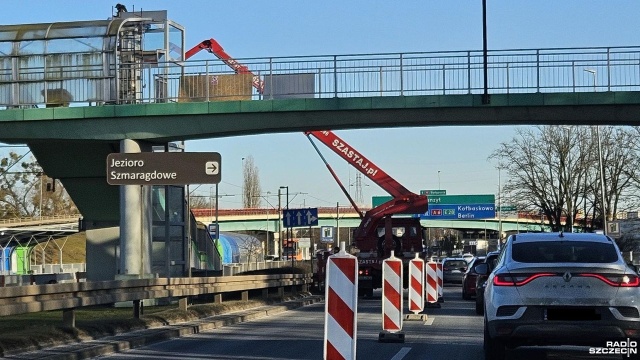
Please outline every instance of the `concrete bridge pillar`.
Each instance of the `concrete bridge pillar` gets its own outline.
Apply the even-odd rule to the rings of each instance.
[[[120,275],[137,275],[141,277],[145,274],[149,274],[151,270],[150,248],[151,240],[151,212],[152,208],[151,199],[151,186],[129,185],[122,185],[120,188]],[[140,144],[134,140],[126,139],[120,141],[120,153],[138,153],[142,151]]]

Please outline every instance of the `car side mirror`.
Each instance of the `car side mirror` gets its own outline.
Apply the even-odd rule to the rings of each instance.
[[[484,275],[488,275],[489,273],[489,269],[487,264],[485,263],[481,264],[479,264],[475,266],[474,265],[474,270],[477,274]]]

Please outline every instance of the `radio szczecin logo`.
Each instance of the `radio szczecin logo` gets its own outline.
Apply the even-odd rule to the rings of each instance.
[[[628,337],[626,340],[620,341],[607,341],[605,347],[597,347],[589,349],[589,354],[611,354],[626,355],[626,357],[630,357],[632,355],[638,355],[637,341],[631,340]]]

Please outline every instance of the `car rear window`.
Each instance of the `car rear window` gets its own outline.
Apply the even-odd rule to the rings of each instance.
[[[464,260],[452,260],[448,261],[444,261],[446,262],[442,265],[445,267],[450,268],[458,268],[467,267],[468,263]]]
[[[618,261],[618,254],[613,244],[583,241],[563,241],[553,242],[546,241],[542,242],[531,242],[513,243],[512,257],[514,261],[526,263],[551,263],[560,262],[583,263],[610,263]]]

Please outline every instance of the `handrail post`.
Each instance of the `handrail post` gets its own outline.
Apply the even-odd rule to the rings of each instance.
[[[537,73],[536,84],[537,92],[540,93],[540,73],[541,69],[540,68],[540,51],[538,48],[536,51],[536,65]]]
[[[272,100],[273,98],[273,58],[270,57],[269,60],[269,80],[270,90],[269,99]],[[264,100],[264,95],[263,98]]]
[[[611,91],[611,73],[610,54],[610,49],[611,48],[607,47],[607,91]]]
[[[468,90],[467,94],[471,94],[471,52],[469,51],[467,51],[467,86]]]
[[[446,66],[444,63],[442,66],[442,72],[443,76],[442,77],[443,95],[446,95]]]
[[[334,97],[337,98],[338,96],[338,85],[337,66],[337,55],[335,55],[333,56],[334,68]]]
[[[508,61],[506,64],[506,91],[508,95],[510,92],[510,82],[509,71],[510,69]]]
[[[575,76],[576,78],[575,71],[575,61],[573,61],[571,62],[572,78],[572,87],[574,94],[576,91],[576,85]]]
[[[209,61],[208,59],[205,63],[206,84],[206,96],[207,102],[211,101],[210,98],[210,83],[211,85],[209,70]]]
[[[400,53],[400,95],[403,96],[404,96],[404,92],[403,71],[403,55],[404,54]]]

